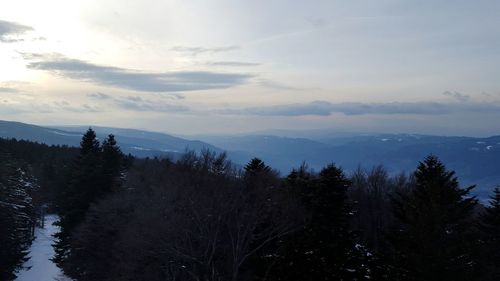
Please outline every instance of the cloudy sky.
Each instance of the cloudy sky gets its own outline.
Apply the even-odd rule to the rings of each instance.
[[[270,129],[309,129],[328,128],[354,132],[400,132],[466,135],[500,135],[500,1],[413,1],[391,0],[369,1],[224,0],[71,0],[8,0],[1,3],[0,14],[0,119],[47,125],[99,125],[145,129],[182,134],[237,133]]]

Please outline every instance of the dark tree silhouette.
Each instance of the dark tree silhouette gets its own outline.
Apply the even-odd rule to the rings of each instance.
[[[284,242],[283,249],[270,279],[277,280],[367,280],[371,277],[365,261],[365,253],[363,247],[355,245],[349,226],[351,209],[347,202],[346,192],[351,184],[341,169],[332,164],[324,167],[318,175],[308,172],[305,165],[291,173],[287,179],[287,184],[301,200],[306,212],[306,219],[300,230],[291,235],[288,241]]]
[[[394,212],[398,225],[391,234],[391,239],[395,248],[394,262],[400,270],[397,278],[401,280],[416,280],[420,281],[445,280],[474,280],[474,262],[472,256],[474,241],[470,225],[471,216],[478,201],[473,197],[469,197],[469,192],[474,186],[461,189],[453,171],[448,171],[444,165],[434,156],[428,156],[418,167],[415,173],[416,185],[414,189],[407,193],[401,193],[393,198]]]
[[[101,147],[96,135],[90,127],[87,132],[83,135],[80,145],[80,153],[74,161],[68,176],[69,185],[61,192],[58,204],[58,211],[60,218],[58,223],[62,230],[56,235],[57,241],[55,247],[56,253],[55,262],[62,266],[65,261],[69,259],[72,250],[70,243],[74,229],[83,221],[90,206],[112,190],[122,168],[123,156],[112,135],[108,136]]]
[[[479,261],[481,269],[481,280],[487,281],[500,280],[500,187],[495,188],[491,197],[490,198],[490,205],[486,207],[479,220],[479,227],[481,234],[481,256]]]
[[[31,195],[36,187],[36,183],[27,171],[22,169],[20,164],[2,154],[0,166],[0,280],[14,280],[13,271],[21,266],[23,262],[27,260],[28,248],[33,237],[33,231],[35,220],[35,216],[33,202]]]
[[[101,196],[106,194],[119,187],[118,184],[120,184],[119,178],[124,170],[125,168],[125,155],[121,151],[113,135],[111,134],[103,141],[102,146],[102,188],[99,195]]]

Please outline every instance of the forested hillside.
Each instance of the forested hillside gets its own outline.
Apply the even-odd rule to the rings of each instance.
[[[485,138],[469,137],[436,136],[412,134],[401,134],[337,135],[330,130],[319,135],[306,131],[289,132],[286,137],[271,134],[280,132],[271,132],[267,135],[257,134],[250,135],[206,136],[201,135],[181,138],[167,134],[140,130],[103,127],[93,127],[99,140],[104,140],[110,132],[118,139],[121,150],[125,153],[138,157],[168,157],[176,160],[187,150],[199,152],[206,149],[220,153],[226,150],[229,159],[236,165],[243,167],[248,160],[254,157],[258,157],[283,174],[287,174],[305,160],[309,167],[317,171],[333,161],[348,173],[352,173],[360,166],[366,168],[382,164],[391,175],[396,175],[402,171],[409,172],[415,169],[415,164],[429,154],[435,155],[445,162],[449,168],[455,170],[464,184],[474,184],[478,185],[472,192],[483,200],[487,199],[492,187],[500,182],[500,136],[494,136]],[[88,128],[80,126],[68,127],[44,127],[16,122],[0,121],[0,137],[22,139],[43,142],[49,144],[78,146],[81,136]]]
[[[259,157],[280,171],[287,173],[302,161],[306,161],[310,167],[318,171],[324,166],[333,161],[349,172],[353,172],[360,166],[367,168],[383,164],[390,174],[394,175],[402,171],[410,172],[415,169],[415,164],[429,154],[436,155],[452,169],[459,173],[460,179],[464,182],[479,186],[472,193],[486,199],[492,186],[500,182],[500,136],[494,136],[485,138],[436,136],[412,134],[379,134],[344,136],[335,136],[331,134],[328,136],[314,137],[280,137],[272,135],[216,136],[197,136],[197,138],[221,148],[227,149],[232,160],[238,162],[245,162],[248,157]]]
[[[32,237],[32,231],[41,210],[55,212],[59,217],[55,261],[65,274],[75,280],[293,280],[465,280],[500,280],[500,188],[492,192],[490,204],[482,205],[471,194],[475,186],[461,186],[455,173],[447,168],[437,157],[430,155],[415,164],[415,171],[392,176],[382,165],[347,173],[332,163],[315,172],[304,164],[283,175],[257,158],[250,159],[243,168],[234,165],[225,154],[206,150],[199,153],[188,152],[178,159],[160,158],[133,158],[123,154],[114,136],[110,135],[101,142],[90,128],[81,140],[79,149],[12,140],[1,140],[0,145],[2,152],[0,201],[2,228],[0,234],[2,249],[0,257],[1,280],[13,280],[15,271],[25,259]]]

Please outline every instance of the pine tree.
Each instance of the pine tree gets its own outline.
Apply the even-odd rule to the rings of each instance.
[[[250,161],[245,167],[245,172],[248,173],[253,173],[253,174],[261,172],[267,172],[271,171],[271,168],[264,163],[261,159],[257,158],[254,158],[250,160]]]
[[[2,162],[0,168],[0,266],[0,280],[11,280],[15,277],[13,274],[14,270],[20,267],[27,259],[28,249],[33,238],[33,230],[35,219],[34,211],[31,194],[36,187],[36,184],[31,176],[25,171],[21,169],[20,164],[7,158],[2,157]]]
[[[99,153],[101,148],[95,132],[93,129],[89,128],[85,134],[84,134],[80,143],[80,152],[81,156],[94,155]]]
[[[102,143],[102,173],[103,177],[102,188],[100,191],[100,195],[104,195],[112,191],[116,184],[118,184],[118,180],[124,168],[124,160],[125,156],[121,151],[114,137],[111,133]]]
[[[470,221],[473,210],[477,203],[475,198],[468,195],[473,186],[461,189],[453,171],[448,171],[444,165],[434,156],[428,156],[418,167],[415,173],[416,187],[407,194],[401,193],[393,198],[394,214],[398,222],[397,226],[391,234],[390,237],[395,249],[394,257],[394,263],[399,270],[397,279],[406,280],[430,281],[435,280],[473,280],[474,264],[471,256],[473,239]]]
[[[350,207],[346,201],[346,192],[351,183],[345,176],[342,170],[333,165],[328,165],[316,176],[308,172],[304,166],[300,169],[292,172],[287,179],[289,186],[296,190],[308,215],[304,224],[301,229],[292,235],[289,241],[284,242],[283,250],[272,279],[278,280],[369,280],[369,270],[363,261],[365,252],[360,246],[354,244],[352,234],[349,229]]]
[[[493,194],[490,198],[490,205],[486,208],[484,212],[480,217],[479,228],[481,232],[481,258],[479,262],[481,267],[481,272],[482,280],[489,281],[500,280],[500,186],[494,189]]]
[[[72,277],[80,277],[79,266],[72,257],[90,249],[72,249],[73,234],[75,230],[85,219],[90,206],[112,192],[119,184],[119,180],[124,168],[124,156],[117,144],[113,135],[109,135],[100,146],[95,133],[92,129],[89,129],[82,138],[79,156],[75,160],[72,168],[70,172],[70,182],[61,199],[59,209],[60,219],[59,223],[61,230],[56,237],[58,239],[55,247],[56,253],[55,261],[62,267],[66,274]],[[74,251],[80,251],[78,254]]]
[[[244,180],[247,187],[254,190],[259,189],[267,189],[273,187],[279,186],[278,176],[278,172],[275,171],[270,167],[264,163],[261,159],[257,158],[253,158],[244,168]]]
[[[60,217],[59,224],[61,230],[56,236],[57,239],[55,247],[56,255],[55,262],[61,265],[63,261],[67,259],[70,253],[70,242],[71,234],[78,224],[82,222],[86,212],[91,204],[96,198],[102,188],[102,158],[100,145],[95,133],[90,127],[87,132],[83,135],[80,145],[80,153],[75,160],[69,173],[69,183],[63,191],[59,200],[58,212]]]

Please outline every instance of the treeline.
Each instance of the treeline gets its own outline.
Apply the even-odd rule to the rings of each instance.
[[[443,280],[500,280],[500,189],[495,189],[489,205],[483,206],[470,193],[473,187],[462,188],[454,175],[434,155],[424,159],[410,175],[390,176],[382,166],[368,170],[359,169],[349,176],[332,163],[317,173],[302,165],[284,177],[260,160],[254,158],[242,169],[232,164],[225,155],[207,151],[186,153],[179,159],[133,159],[122,154],[112,135],[100,143],[91,129],[83,137],[79,153],[68,163],[62,185],[57,185],[53,203],[60,217],[61,232],[58,236],[56,261],[68,276],[76,280],[278,280],[408,280],[422,281]]]

